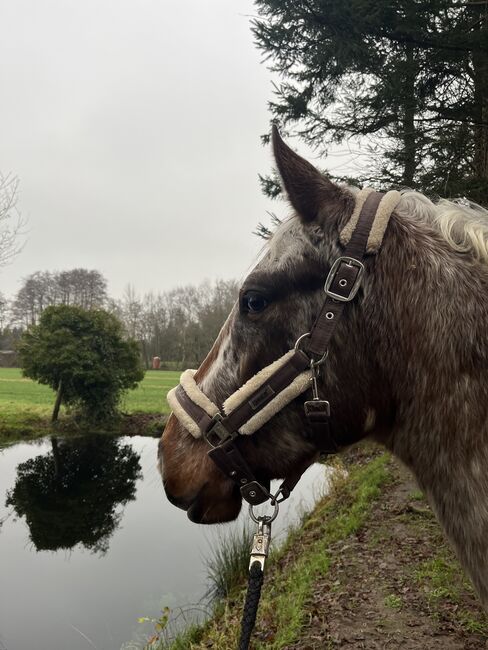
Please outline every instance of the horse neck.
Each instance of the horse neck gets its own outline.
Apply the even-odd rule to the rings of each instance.
[[[393,223],[396,236],[390,239],[377,264],[379,292],[374,299],[380,304],[371,327],[376,334],[377,355],[395,402],[395,425],[383,442],[412,469],[484,602],[488,603],[488,330],[488,268],[465,257],[455,254],[438,235],[413,228],[409,231],[403,223]]]

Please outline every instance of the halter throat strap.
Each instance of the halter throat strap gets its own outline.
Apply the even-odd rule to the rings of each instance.
[[[317,381],[318,369],[327,357],[329,345],[346,305],[354,299],[361,285],[365,270],[363,260],[368,252],[377,252],[390,216],[400,199],[399,192],[378,193],[372,190],[363,190],[349,223],[341,233],[341,241],[347,241],[343,255],[336,259],[331,268],[324,286],[326,298],[310,332],[300,336],[294,349],[260,372],[226,400],[223,412],[204,394],[193,379],[194,371],[184,371],[180,385],[168,393],[168,400],[177,418],[194,437],[204,437],[212,448],[207,454],[226,475],[238,484],[243,498],[254,506],[270,499],[275,502],[287,497],[303,473],[316,459],[318,453],[328,455],[337,452],[340,445],[330,430],[330,404],[318,396]],[[302,462],[283,482],[279,490],[279,497],[270,495],[269,486],[258,481],[237,446],[238,436],[256,432],[276,413],[310,387],[312,381],[313,398],[303,403],[309,427],[308,436],[318,451]],[[372,240],[377,249],[371,249]]]

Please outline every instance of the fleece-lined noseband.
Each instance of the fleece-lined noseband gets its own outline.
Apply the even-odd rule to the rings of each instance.
[[[221,410],[204,394],[195,382],[195,370],[185,370],[177,387],[168,393],[167,399],[177,419],[195,438],[205,438],[211,447],[208,454],[224,473],[238,484],[243,498],[254,506],[270,499],[275,502],[287,498],[303,473],[316,457],[308,458],[291,474],[286,477],[279,489],[280,498],[271,495],[268,488],[257,480],[236,445],[237,436],[253,434],[294,399],[311,387],[312,399],[304,402],[305,414],[309,425],[307,433],[320,453],[326,455],[337,452],[339,445],[329,429],[330,409],[329,402],[319,398],[317,386],[318,369],[327,357],[327,349],[345,305],[353,300],[359,290],[364,272],[363,260],[366,254],[378,253],[390,217],[401,197],[398,192],[392,191],[385,194],[366,188],[357,193],[354,210],[347,224],[340,234],[340,242],[345,247],[344,254],[334,261],[324,285],[326,299],[311,330],[299,338],[294,348],[259,372],[225,400]]]

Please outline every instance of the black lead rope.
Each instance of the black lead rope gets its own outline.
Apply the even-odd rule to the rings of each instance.
[[[252,520],[258,524],[258,529],[254,536],[250,556],[250,560],[247,592],[241,622],[241,633],[239,643],[238,650],[248,650],[253,629],[255,625],[256,619],[264,576],[264,569],[265,561],[268,556],[271,539],[271,524],[278,514],[279,506],[276,500],[272,501],[274,507],[274,513],[270,516],[263,516],[255,517],[252,504],[250,507],[250,515]]]
[[[241,621],[241,634],[238,646],[239,650],[248,650],[253,629],[255,625],[258,607],[261,593],[261,589],[264,578],[264,574],[259,561],[254,561],[249,569],[248,585],[243,613]]]

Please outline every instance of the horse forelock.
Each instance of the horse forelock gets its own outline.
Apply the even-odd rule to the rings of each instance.
[[[256,269],[267,269],[293,273],[293,269],[300,268],[304,260],[317,266],[323,266],[325,261],[329,260],[340,253],[338,233],[340,229],[344,224],[344,218],[346,222],[350,214],[346,213],[339,218],[306,224],[305,225],[296,213],[283,220],[269,237],[262,252],[261,258],[256,265]],[[343,188],[351,194],[354,194],[354,188]]]

